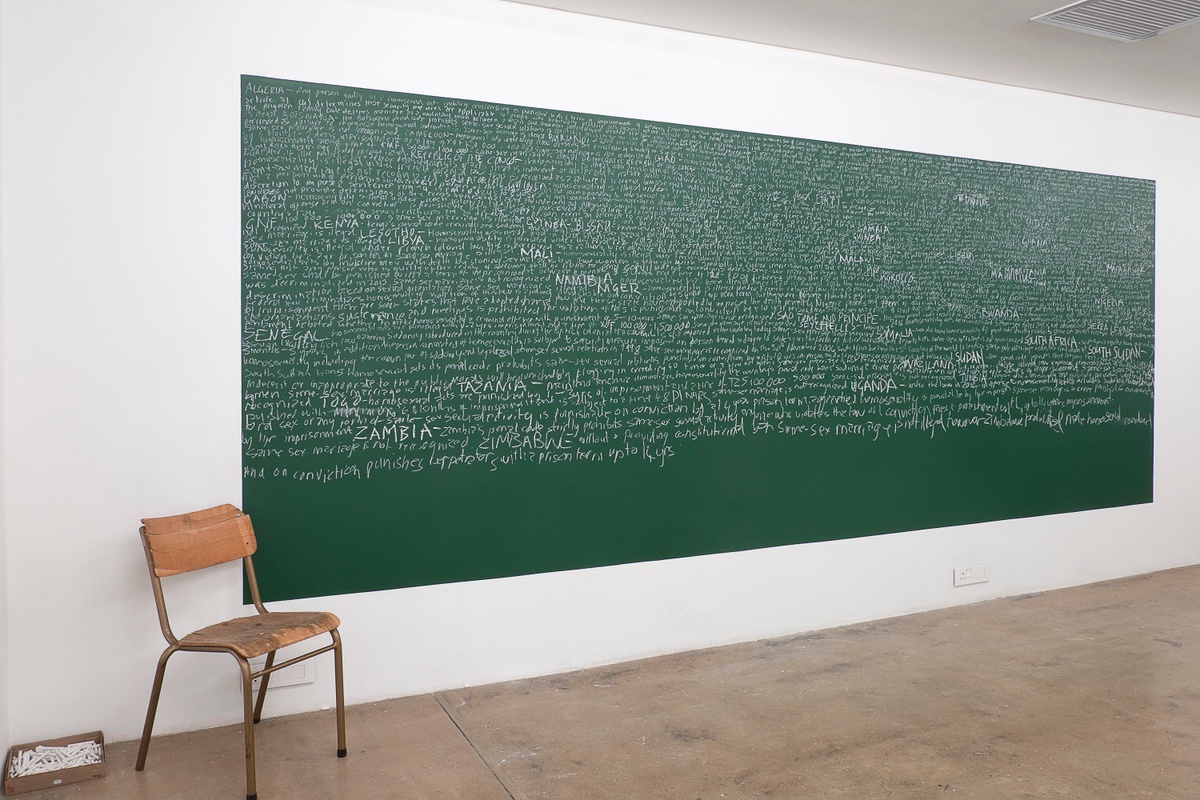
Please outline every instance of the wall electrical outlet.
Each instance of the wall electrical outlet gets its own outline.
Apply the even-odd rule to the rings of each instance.
[[[988,582],[990,579],[990,565],[984,564],[978,565],[956,567],[953,572],[953,583],[955,587]]]
[[[315,666],[310,659],[291,666],[271,673],[268,690],[280,687],[314,683],[315,679]],[[265,658],[251,659],[251,670],[260,670],[265,664]],[[252,683],[253,689],[257,692],[261,683],[261,678],[255,678]]]

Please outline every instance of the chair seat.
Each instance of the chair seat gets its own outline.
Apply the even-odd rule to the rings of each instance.
[[[226,647],[246,659],[253,658],[338,628],[341,622],[336,615],[326,612],[272,612],[232,619],[202,628],[182,638],[179,643],[184,650],[193,647]]]

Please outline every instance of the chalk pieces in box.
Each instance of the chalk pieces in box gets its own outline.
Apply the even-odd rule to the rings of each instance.
[[[99,730],[89,733],[16,745],[10,748],[4,767],[4,794],[11,795],[81,782],[106,776],[103,733]],[[14,762],[19,758],[21,753],[35,751],[37,747],[60,748],[81,742],[98,744],[100,751],[100,762],[44,772],[39,772],[18,777],[12,775]]]

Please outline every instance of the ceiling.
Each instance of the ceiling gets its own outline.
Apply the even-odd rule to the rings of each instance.
[[[1189,115],[1200,116],[1200,23],[1194,23],[1134,42],[1124,42],[1030,21],[1034,17],[1068,4],[1067,0],[512,0],[534,5],[790,48]]]

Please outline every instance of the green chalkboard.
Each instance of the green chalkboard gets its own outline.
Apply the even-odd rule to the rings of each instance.
[[[363,591],[642,561],[1150,502],[1152,497],[1154,318],[1154,185],[1152,181],[654,122],[246,76],[242,88],[244,506],[257,522],[263,594],[273,599]]]

